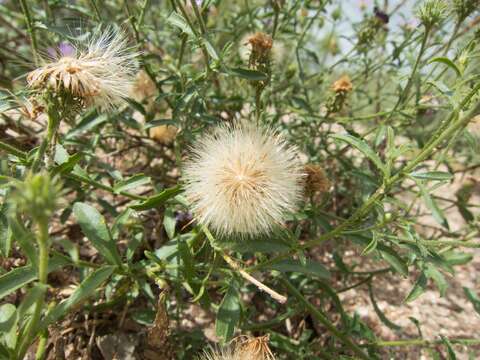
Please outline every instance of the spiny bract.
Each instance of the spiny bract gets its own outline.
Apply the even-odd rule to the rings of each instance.
[[[50,89],[57,93],[64,91],[71,94],[85,106],[97,105],[105,109],[110,109],[121,102],[129,93],[132,86],[137,65],[136,58],[138,54],[128,47],[126,35],[121,31],[109,28],[103,31],[96,31],[90,36],[88,41],[75,43],[73,54],[60,54],[50,62],[42,61],[46,64],[27,74],[27,82],[30,87],[38,89]]]
[[[275,225],[283,223],[288,213],[295,211],[297,203],[301,199],[303,172],[295,147],[289,146],[281,135],[271,130],[244,123],[238,125],[222,125],[213,132],[206,135],[193,146],[192,155],[183,168],[183,175],[186,196],[192,204],[193,213],[199,222],[211,228],[219,235],[239,235],[243,237],[269,233]]]

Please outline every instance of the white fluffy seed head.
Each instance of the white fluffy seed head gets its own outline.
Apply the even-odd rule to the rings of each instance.
[[[121,31],[109,28],[105,30],[93,33],[88,40],[74,44],[74,54],[60,55],[48,62],[43,59],[44,65],[31,72],[27,76],[28,85],[33,88],[40,89],[50,89],[57,93],[65,91],[81,102],[85,106],[98,106],[108,110],[119,104],[130,93],[137,67],[136,57],[139,55],[129,47],[126,35]]]
[[[205,136],[193,146],[191,158],[185,164],[182,177],[185,184],[185,193],[192,206],[192,210],[197,220],[212,229],[221,236],[239,235],[243,237],[267,234],[277,225],[285,222],[287,214],[296,210],[297,205],[302,196],[303,170],[295,147],[289,146],[281,135],[269,129],[264,129],[243,123],[235,126],[220,126],[213,132]]]

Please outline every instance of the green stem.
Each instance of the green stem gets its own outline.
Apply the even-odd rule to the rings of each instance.
[[[101,21],[101,15],[97,6],[95,0],[90,0],[90,2],[92,6],[92,8],[93,8],[98,21]]]
[[[141,8],[141,11],[139,17],[138,23],[138,27],[141,27],[143,24],[145,16],[146,9],[149,7],[150,1],[151,0],[144,0],[144,2]]]
[[[39,169],[39,168],[48,149],[53,143],[60,121],[60,115],[56,112],[54,104],[49,104],[48,114],[47,133],[45,137],[42,141],[36,155],[31,168],[32,172],[36,173]],[[47,167],[52,166],[54,152],[51,148],[48,152]]]
[[[176,5],[177,5],[185,20],[191,29],[194,34],[196,38],[200,38],[200,35],[190,19],[181,1],[177,0],[175,0]],[[204,44],[202,41],[202,45],[201,47],[205,60],[207,72],[209,73],[210,71],[209,56]],[[202,28],[203,19],[199,20],[199,21],[201,25],[201,30],[206,32],[206,28]],[[194,8],[194,13],[195,11],[195,6]],[[198,6],[197,8],[197,12],[198,12]],[[198,14],[196,13],[195,13],[196,16]],[[194,1],[192,1],[193,5]]]
[[[428,38],[429,37],[430,29],[426,28],[423,36],[421,45],[420,50],[415,61],[414,66],[408,80],[407,84],[400,95],[396,104],[386,120],[386,123],[391,118],[398,108],[399,106],[403,104],[408,97],[412,84],[420,62],[423,55],[425,51]]]
[[[280,278],[280,280],[284,285],[287,289],[289,293],[297,299],[315,319],[319,321],[330,333],[341,341],[346,346],[352,351],[354,352],[357,357],[361,359],[370,360],[371,358],[365,354],[363,350],[359,346],[352,342],[350,338],[342,333],[331,323],[329,319],[307,300],[304,297],[289,281],[284,278]]]
[[[45,358],[46,352],[46,348],[48,341],[48,335],[47,331],[44,331],[40,336],[38,343],[37,350],[35,356],[35,360],[42,360]]]
[[[38,262],[38,281],[46,290],[47,285],[48,267],[48,259],[49,255],[48,246],[48,221],[45,220],[38,223],[39,229],[37,242],[38,244],[39,255]],[[33,314],[26,330],[26,334],[19,349],[18,356],[19,359],[23,359],[25,354],[36,336],[35,331],[37,328],[40,321],[42,310],[44,303],[44,296],[38,296],[35,302],[34,307]]]
[[[33,20],[30,13],[29,9],[25,0],[20,0],[21,7],[25,17],[27,25],[27,29],[30,36],[31,41],[31,45],[34,58],[34,61],[37,66],[38,62],[38,49],[36,37]]]
[[[410,346],[429,346],[441,344],[445,343],[442,339],[437,340],[415,339],[408,339],[406,340],[382,341],[378,341],[368,345],[374,345],[382,347],[389,347]],[[480,344],[480,339],[449,339],[449,342],[453,344],[458,344],[467,346],[470,345],[476,345]]]
[[[262,104],[261,100],[262,90],[263,90],[260,84],[259,83],[256,87],[255,92],[255,107],[256,121],[258,126],[260,122],[260,118],[262,110]]]

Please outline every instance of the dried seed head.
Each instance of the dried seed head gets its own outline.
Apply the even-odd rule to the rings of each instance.
[[[268,129],[262,129],[245,123],[235,126],[221,126],[214,132],[203,137],[192,149],[193,154],[184,167],[182,177],[185,184],[185,193],[192,205],[192,210],[197,220],[213,229],[219,235],[239,235],[244,237],[269,233],[275,225],[283,223],[286,219],[286,214],[295,210],[298,202],[301,198],[303,173],[295,148],[288,145],[282,136]]]
[[[156,85],[152,79],[148,75],[145,71],[141,70],[143,71],[138,72],[136,76],[133,84],[131,88],[131,95],[134,100],[141,103],[142,102],[150,100],[157,94],[157,89]]]
[[[262,32],[257,32],[252,36],[248,39],[248,43],[252,46],[252,52],[263,55],[269,53],[272,48],[273,44],[273,39],[269,35]]]
[[[126,36],[121,32],[111,28],[101,33],[96,31],[88,42],[75,44],[75,54],[66,56],[59,51],[59,57],[39,68],[31,72],[27,76],[28,85],[32,88],[53,91],[56,95],[61,95],[65,92],[70,95],[84,106],[99,106],[106,109],[110,109],[121,102],[130,92],[136,65],[135,59],[138,54],[128,49]]]
[[[171,144],[174,140],[177,134],[178,130],[179,129],[175,126],[171,125],[160,125],[150,129],[149,136],[156,141],[162,144],[167,145]]]
[[[343,75],[342,77],[337,80],[332,84],[332,88],[334,92],[339,93],[347,93],[352,91],[353,87],[352,83],[348,75]]]
[[[252,36],[248,39],[248,43],[251,47],[251,52],[249,62],[251,66],[256,67],[269,64],[270,57],[273,44],[273,40],[270,36],[266,34],[261,32],[257,32]]]
[[[211,349],[205,352],[200,358],[200,360],[275,360],[275,357],[268,345],[268,335],[261,337],[241,337],[234,339],[230,345],[219,350],[215,350]]]
[[[330,182],[327,177],[322,167],[318,165],[314,164],[307,164],[304,169],[306,174],[305,187],[307,193],[312,194],[319,192],[323,193],[328,191],[330,187]]]

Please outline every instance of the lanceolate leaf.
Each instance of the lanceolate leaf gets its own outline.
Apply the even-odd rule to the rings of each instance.
[[[0,299],[1,299],[16,290],[23,287],[29,283],[37,279],[37,269],[30,265],[25,266],[16,268],[5,274],[0,277]],[[56,270],[64,266],[69,264],[68,259],[63,257],[54,255],[50,259],[48,269],[49,272]]]
[[[413,301],[423,294],[423,293],[426,289],[427,283],[427,278],[423,272],[422,272],[418,278],[412,289],[405,299],[405,302],[409,302]]]
[[[457,75],[457,76],[461,76],[462,74],[460,70],[456,64],[453,61],[446,57],[437,57],[432,59],[428,62],[429,64],[435,62],[444,64],[454,70]]]
[[[453,175],[447,172],[436,171],[432,171],[430,172],[413,172],[409,174],[411,176],[417,179],[429,180],[448,181],[452,179]]]
[[[221,340],[224,343],[228,342],[232,337],[234,333],[234,330],[238,323],[240,318],[240,304],[239,293],[234,283],[232,283],[229,287],[221,303],[217,313],[216,324],[216,334]]]
[[[366,142],[351,135],[345,134],[336,134],[329,136],[338,140],[344,141],[358,150],[371,160],[382,173],[386,173],[386,167],[382,162],[380,158]]]
[[[144,185],[149,184],[151,181],[150,177],[148,177],[142,174],[137,174],[125,180],[120,181],[114,185],[114,190],[117,194],[118,193],[126,191],[137,188]]]
[[[321,264],[318,262],[310,260],[306,260],[306,263],[303,265],[301,261],[292,259],[288,259],[271,265],[267,268],[274,270],[285,272],[299,272],[304,274],[313,276],[317,276],[324,279],[329,279],[330,275],[329,271]]]
[[[138,204],[129,207],[138,211],[142,211],[157,207],[161,205],[171,198],[178,194],[182,191],[179,185],[174,187],[170,188],[164,190],[160,193],[150,197],[146,200]]]
[[[231,75],[253,81],[261,81],[266,80],[268,79],[268,75],[262,72],[255,70],[246,69],[242,68],[231,68],[227,70]]]
[[[463,288],[465,294],[468,299],[473,305],[476,312],[480,315],[480,298],[475,292],[470,289],[466,287]]]
[[[105,266],[96,270],[89,275],[85,279],[77,288],[69,298],[56,305],[53,309],[49,311],[41,326],[42,330],[47,328],[49,324],[53,323],[63,317],[72,307],[76,306],[83,301],[94,294],[100,287],[111,275],[116,268],[113,266]]]
[[[103,217],[95,208],[87,204],[77,202],[73,207],[73,211],[82,230],[87,237],[92,243],[93,245],[108,262],[115,265],[121,265],[121,260],[118,251]]]

